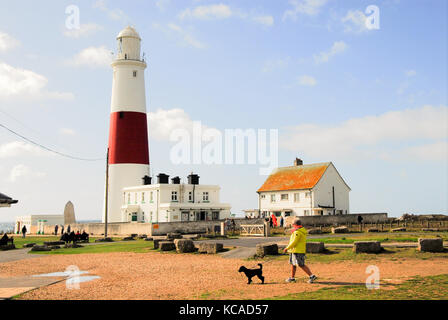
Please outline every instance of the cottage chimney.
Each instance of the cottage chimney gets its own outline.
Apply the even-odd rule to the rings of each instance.
[[[298,158],[297,157],[294,161],[294,166],[299,166],[303,165],[303,160]]]

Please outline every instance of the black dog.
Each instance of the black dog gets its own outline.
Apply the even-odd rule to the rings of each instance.
[[[257,276],[262,282],[263,285],[264,283],[264,277],[262,274],[262,264],[258,264],[260,268],[258,269],[249,269],[243,266],[240,267],[238,271],[239,273],[244,272],[244,273],[248,279],[248,283],[249,285],[252,281],[252,277]]]

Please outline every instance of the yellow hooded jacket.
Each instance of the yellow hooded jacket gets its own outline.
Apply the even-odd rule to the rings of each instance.
[[[306,242],[307,230],[303,227],[296,229],[291,235],[290,240],[290,241],[286,249],[289,253],[298,253],[305,254],[306,252]]]

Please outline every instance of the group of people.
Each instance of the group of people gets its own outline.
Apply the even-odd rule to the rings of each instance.
[[[227,231],[230,231],[235,232],[236,228],[236,224],[234,220],[235,219],[227,219],[229,218],[225,219],[225,226]]]
[[[0,240],[0,246],[4,246],[9,244],[8,243],[14,244],[13,243],[13,239],[15,238],[11,237],[8,237],[6,233],[5,232],[3,236]]]
[[[60,239],[60,240],[65,242],[67,243],[71,242],[73,243],[83,241],[88,242],[89,240],[89,234],[84,231],[84,229],[82,233],[78,230],[75,234],[74,230],[69,233],[68,232],[69,229],[67,229],[67,232],[63,233]]]
[[[284,218],[282,215],[278,220],[274,213],[268,218],[266,218],[266,221],[269,221],[269,224],[271,228],[276,227],[284,227]]]

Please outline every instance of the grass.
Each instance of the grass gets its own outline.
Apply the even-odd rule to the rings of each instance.
[[[321,289],[312,292],[308,292],[289,294],[285,296],[278,296],[269,298],[275,300],[448,300],[448,274],[425,277],[415,277],[400,284],[393,284],[385,282],[381,283],[380,289],[376,290],[368,290],[364,284],[335,286]]]
[[[136,240],[134,241],[122,242],[118,242],[104,243],[92,245],[86,245],[81,248],[63,248],[50,251],[36,252],[29,251],[30,254],[42,254],[46,255],[65,254],[78,254],[101,253],[122,252],[126,252],[145,253],[152,249],[153,249],[153,241]]]
[[[420,252],[413,248],[390,248],[384,249],[382,253],[378,254],[354,253],[351,248],[332,248],[324,253],[318,254],[306,254],[307,263],[329,263],[348,260],[356,262],[359,262],[375,260],[386,258],[392,261],[399,261],[404,258],[413,259],[418,259],[427,260],[435,258],[444,258],[448,259],[448,251],[438,253]],[[280,250],[278,256],[267,256],[261,259],[265,261],[271,261],[275,260],[286,261],[290,258],[288,254],[284,254]],[[261,258],[250,258],[246,260],[258,260]]]

